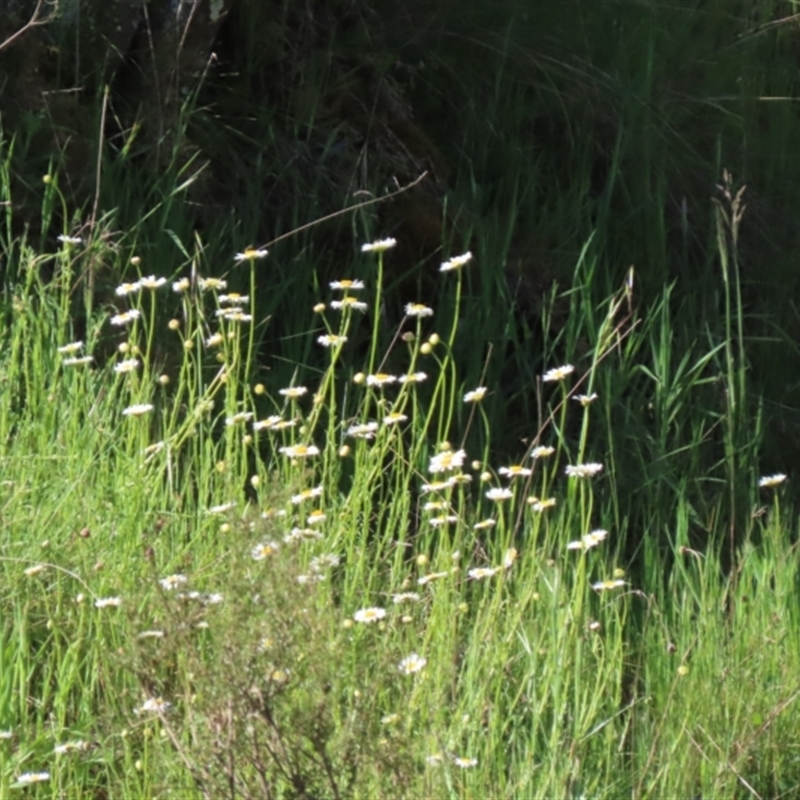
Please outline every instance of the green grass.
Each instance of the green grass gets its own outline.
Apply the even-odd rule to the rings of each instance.
[[[791,49],[783,30],[758,28],[789,8],[741,1],[691,11],[677,3],[573,3],[568,25],[509,1],[477,24],[410,4],[380,21],[357,3],[320,51],[318,23],[287,9],[264,48],[242,34],[238,68],[253,81],[191,92],[155,172],[132,129],[104,142],[97,218],[88,225],[94,199],[71,194],[64,156],[41,147],[31,122],[0,143],[2,286],[0,318],[0,796],[89,798],[518,797],[792,797],[800,784],[795,703],[800,691],[797,526],[791,482],[760,488],[758,478],[791,465],[796,321],[791,303],[794,226],[763,199],[794,207],[796,115],[790,104],[762,99],[792,94]],[[248,243],[268,241],[347,204],[355,186],[381,194],[396,166],[387,155],[363,181],[332,108],[342,99],[370,108],[367,74],[399,81],[382,60],[350,55],[381,47],[387,63],[426,61],[406,90],[453,172],[442,201],[459,223],[422,265],[391,262],[396,251],[363,253],[360,244],[394,233],[390,203],[365,207],[272,244],[267,258],[233,258]],[[348,295],[367,307],[336,309],[329,280],[363,279]],[[256,79],[276,62],[286,71],[266,102]],[[475,257],[457,270],[438,272],[438,263],[469,248]],[[567,465],[602,463],[594,478],[568,478]],[[375,375],[417,375],[425,379],[376,385]],[[17,777],[44,771],[50,779],[23,789]],[[410,300],[431,308],[431,316],[403,316]],[[543,381],[546,370],[574,364],[562,381]],[[222,295],[247,295],[235,314]],[[750,184],[743,196],[723,165]],[[150,289],[137,281],[154,273],[165,282]],[[118,326],[113,318],[132,310],[140,316]],[[463,401],[478,386],[488,389],[478,402]],[[278,43],[293,57],[273,61]],[[606,34],[612,11],[618,36]]]
[[[651,308],[636,309],[635,271],[599,305],[589,289],[595,264],[588,248],[563,299],[571,306],[567,326],[544,348],[579,366],[558,381],[538,381],[538,417],[529,422],[530,441],[504,462],[493,458],[490,406],[499,389],[470,404],[453,356],[473,301],[462,290],[478,259],[436,277],[442,286],[429,315],[381,321],[383,253],[359,253],[341,273],[366,275],[363,291],[317,289],[313,328],[297,329],[328,362],[321,370],[296,361],[289,381],[267,373],[256,384],[255,339],[263,323],[256,275],[271,259],[247,258],[225,270],[230,281],[252,289],[240,308],[222,298],[230,292],[197,269],[147,287],[145,263],[102,236],[49,250],[12,239],[4,288],[1,402],[3,627],[0,708],[3,793],[11,793],[20,775],[47,771],[50,778],[24,791],[38,797],[351,797],[406,796],[512,797],[789,796],[800,779],[794,748],[798,629],[793,513],[779,506],[782,489],[757,489],[759,428],[739,405],[748,380],[737,344],[741,314],[735,269],[721,338],[709,330],[679,343],[670,287]],[[130,276],[112,311],[140,313],[125,325],[80,282],[92,258]],[[347,355],[351,338],[364,328],[370,332],[361,371]],[[641,472],[636,503],[620,504],[620,482],[631,481],[631,460]],[[565,466],[593,462],[604,467],[594,478],[569,478]],[[425,372],[425,381],[379,384],[380,372],[397,376]],[[734,260],[724,217],[720,217],[720,255]],[[421,669],[406,675],[399,665],[414,654]],[[586,546],[580,538],[594,529],[609,530]],[[375,622],[359,622],[360,609],[377,609]],[[343,295],[367,306],[335,309]],[[552,454],[530,459],[533,446],[552,446]],[[80,326],[84,345],[66,353]],[[489,489],[508,489],[499,501],[487,498]],[[319,336],[344,337],[321,348]],[[534,498],[556,501],[542,510]]]

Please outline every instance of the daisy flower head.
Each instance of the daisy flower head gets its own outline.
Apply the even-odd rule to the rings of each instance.
[[[322,485],[304,490],[297,494],[291,497],[291,503],[294,505],[298,505],[305,501],[320,497],[323,491]]]
[[[119,597],[109,597],[105,598],[97,598],[94,603],[95,607],[100,609],[110,607],[119,607],[122,603],[122,599]]]
[[[496,525],[496,520],[491,518],[487,518],[473,525],[473,530],[484,530],[492,528]]]
[[[436,517],[429,520],[429,524],[433,527],[440,527],[445,526],[449,524],[456,524],[458,521],[458,517],[454,515],[441,515],[443,516]]]
[[[188,578],[182,574],[173,574],[159,580],[159,583],[164,590],[168,591],[172,591],[185,584],[188,582]]]
[[[172,283],[172,291],[178,294],[182,294],[186,292],[190,289],[191,283],[189,277],[184,277]]]
[[[88,742],[81,740],[76,741],[72,741],[61,744],[55,746],[53,751],[55,755],[64,755],[73,752],[79,752],[88,750],[92,746]]]
[[[587,464],[569,465],[566,467],[565,472],[568,477],[586,478],[593,477],[603,470],[603,465],[599,463],[585,463]]]
[[[138,282],[141,288],[152,290],[157,289],[166,284],[167,279],[163,277],[158,277],[153,275],[141,278]]]
[[[384,239],[375,241],[371,243],[366,243],[362,245],[361,252],[366,253],[381,253],[396,246],[397,242],[394,238],[389,237]]]
[[[548,370],[543,376],[542,380],[545,382],[558,382],[562,381],[576,369],[571,363],[563,366]]]
[[[627,582],[621,579],[613,579],[609,580],[601,581],[592,584],[592,588],[596,591],[601,592],[616,589],[625,586]]]
[[[473,256],[471,252],[467,252],[461,255],[453,257],[446,261],[440,264],[439,272],[443,272],[457,270],[464,266],[471,261]]]
[[[397,376],[385,373],[377,373],[372,375],[367,375],[366,380],[368,386],[373,387],[382,387],[386,385],[391,384],[397,381]]]
[[[466,403],[477,403],[483,400],[487,392],[487,387],[477,387],[477,388],[468,392],[464,395],[463,400]]]
[[[70,245],[77,245],[83,243],[83,239],[78,236],[70,236],[62,234],[57,237],[57,240],[63,244]]]
[[[144,713],[162,713],[168,711],[172,708],[172,704],[159,697],[155,698],[151,697],[144,701],[144,703],[134,712],[138,715]]]
[[[338,567],[341,560],[339,556],[335,554],[324,554],[313,558],[312,558],[309,566],[310,572],[317,573],[325,569]]]
[[[259,544],[251,550],[251,557],[257,561],[263,560],[276,554],[279,549],[278,543],[274,541],[270,541]]]
[[[126,312],[123,312],[110,318],[110,324],[119,327],[127,325],[134,321],[139,319],[142,313],[137,309],[132,309]]]
[[[314,445],[301,445],[286,446],[279,448],[279,452],[290,458],[304,458],[319,455],[319,448]]]
[[[431,308],[419,303],[408,303],[405,307],[405,312],[407,316],[420,318],[432,316],[434,312]]]
[[[386,610],[379,607],[369,607],[356,611],[353,617],[356,622],[363,623],[373,623],[386,617]]]
[[[485,494],[486,498],[495,502],[500,502],[509,499],[513,497],[513,492],[509,489],[496,487],[488,490]]]
[[[61,354],[72,355],[78,352],[82,349],[84,344],[83,341],[76,341],[62,346],[57,349],[57,352]]]
[[[416,653],[412,653],[401,661],[398,666],[398,669],[405,675],[410,675],[421,671],[425,667],[427,660]]]
[[[247,304],[249,301],[249,296],[236,293],[218,295],[219,304],[234,306],[239,306]]]
[[[416,372],[414,373],[410,373],[399,377],[398,381],[402,384],[407,383],[419,383],[425,381],[427,378],[427,374],[423,372]]]
[[[345,296],[340,300],[335,300],[330,303],[331,307],[335,310],[342,310],[349,308],[363,312],[367,310],[367,303],[358,300],[354,297],[350,296]]]
[[[473,568],[468,571],[468,577],[473,580],[481,580],[495,575],[501,570],[497,566],[492,568]]]
[[[464,463],[466,456],[464,449],[455,451],[449,450],[444,450],[431,458],[429,466],[429,472],[433,474],[461,469]]]
[[[223,514],[237,507],[235,502],[228,502],[226,503],[220,504],[213,506],[208,509],[208,514],[216,515]]]
[[[536,459],[541,458],[545,458],[551,456],[555,452],[555,448],[551,446],[536,446],[531,453],[531,458]]]
[[[375,433],[378,429],[378,423],[374,422],[368,422],[350,426],[346,431],[346,435],[362,439],[370,439],[374,438]]]
[[[330,289],[337,291],[358,291],[364,289],[364,281],[357,279],[341,279],[343,280],[333,281],[329,283]]]
[[[217,309],[216,316],[231,322],[249,322],[253,319],[252,315],[245,313],[237,307],[232,307],[226,308]]]
[[[430,573],[421,577],[417,580],[417,584],[421,586],[427,585],[429,583],[447,577],[450,573],[447,571],[442,571],[440,572]]]
[[[591,395],[582,394],[575,396],[573,399],[578,402],[584,407],[586,407],[595,401],[599,396],[595,393],[589,394]]]
[[[598,529],[582,536],[580,540],[570,542],[567,546],[567,550],[580,550],[584,551],[596,547],[606,539],[608,532],[602,529]]]
[[[423,484],[421,488],[422,494],[441,491],[451,488],[455,485],[455,482],[451,479],[443,481],[435,481],[428,484]]]
[[[321,509],[317,509],[310,512],[306,522],[310,526],[318,525],[324,522],[327,516]]]
[[[244,251],[236,254],[234,258],[235,263],[241,263],[247,261],[251,261],[260,260],[266,258],[268,254],[268,250],[265,248],[246,247]]]
[[[322,539],[322,534],[318,531],[311,528],[305,528],[295,527],[284,537],[283,542],[286,544],[293,544],[305,541],[316,541]]]
[[[324,334],[317,337],[317,342],[324,347],[334,347],[346,343],[348,337],[344,335]]]
[[[529,477],[532,473],[532,469],[524,467],[520,465],[513,465],[508,467],[502,467],[499,469],[499,473],[510,478],[519,477]]]
[[[124,282],[116,288],[115,293],[117,296],[122,297],[130,295],[139,292],[142,287],[141,281],[134,282]]]
[[[296,399],[303,396],[307,393],[307,387],[303,386],[299,386],[295,387],[290,387],[279,390],[279,394],[289,399]]]
[[[392,594],[392,600],[394,604],[399,605],[405,603],[417,603],[420,599],[420,594],[413,592],[404,592],[400,593]]]
[[[211,278],[198,278],[198,284],[202,292],[210,290],[218,291],[227,289],[227,282],[222,279],[210,277]]]
[[[123,360],[114,365],[114,372],[118,374],[125,374],[134,371],[139,367],[140,363],[137,358]]]
[[[123,416],[130,417],[139,417],[149,413],[153,410],[154,406],[148,403],[142,403],[140,404],[135,404],[126,408],[122,412]]]
[[[263,420],[253,422],[253,430],[257,431],[262,430],[275,429],[279,423],[283,421],[281,415],[271,415],[271,416]]]
[[[787,475],[780,473],[762,477],[759,481],[759,488],[770,488],[775,487],[786,481]]]
[[[556,498],[547,498],[541,499],[534,496],[528,498],[526,502],[531,506],[534,512],[539,513],[556,506]]]
[[[50,780],[50,773],[45,771],[40,772],[28,772],[19,775],[16,780],[16,785],[31,785],[37,783],[41,783]]]
[[[226,426],[234,426],[238,424],[247,422],[251,420],[253,416],[253,413],[248,411],[241,411],[243,412],[238,412],[231,416],[226,418],[225,421]]]
[[[382,418],[382,424],[387,425],[395,425],[407,421],[408,417],[404,414],[399,412],[390,412]]]
[[[75,357],[70,357],[63,359],[62,364],[65,366],[71,366],[86,365],[91,364],[94,360],[93,356],[87,355],[89,356]]]
[[[146,630],[141,632],[137,635],[137,639],[160,639],[164,638],[165,634],[163,630],[153,629],[151,630]]]
[[[458,768],[463,769],[468,769],[476,767],[478,763],[478,760],[474,758],[460,757],[453,757],[453,762]]]

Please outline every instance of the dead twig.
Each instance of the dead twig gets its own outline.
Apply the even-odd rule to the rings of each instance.
[[[36,6],[30,19],[26,24],[0,44],[0,51],[8,47],[32,28],[50,23],[56,16],[58,12],[58,0],[51,0],[53,4],[53,10],[46,16],[42,16],[43,7],[45,6],[45,0],[38,0]]]

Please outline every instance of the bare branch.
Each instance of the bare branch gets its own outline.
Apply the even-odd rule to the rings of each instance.
[[[45,0],[38,0],[30,20],[21,28],[0,44],[0,51],[9,46],[29,30],[37,26],[48,24],[55,19],[58,12],[58,0],[52,0],[53,6],[51,13],[46,16],[42,16],[43,8],[45,4]]]

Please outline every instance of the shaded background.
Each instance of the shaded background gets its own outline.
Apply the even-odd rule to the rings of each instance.
[[[449,297],[437,284],[438,261],[469,248],[477,254],[456,347],[460,374],[469,388],[483,378],[496,391],[488,402],[495,450],[513,455],[536,426],[536,379],[547,364],[588,354],[589,344],[571,333],[569,288],[583,252],[582,280],[599,305],[635,266],[637,307],[645,317],[667,294],[672,324],[664,346],[679,356],[697,346],[711,351],[724,337],[723,297],[712,202],[725,168],[747,189],[745,216],[738,245],[753,419],[763,420],[762,461],[766,471],[791,471],[800,452],[797,262],[800,127],[796,99],[800,49],[796,3],[759,0],[676,2],[590,0],[463,2],[396,0],[201,0],[197,2],[64,0],[40,7],[41,21],[0,50],[0,105],[4,139],[12,144],[13,211],[3,236],[22,235],[45,247],[64,229],[84,232],[102,218],[110,241],[141,256],[147,272],[176,275],[201,251],[203,272],[228,273],[233,251],[273,240],[313,220],[405,185],[427,172],[421,184],[396,198],[312,227],[275,244],[261,274],[263,314],[271,323],[260,332],[263,368],[291,375],[298,362],[314,369],[311,337],[295,335],[316,325],[310,310],[330,278],[371,276],[356,255],[360,241],[392,235],[401,243],[389,256],[385,313],[387,341],[408,300],[446,305]],[[679,470],[690,414],[705,413],[712,427],[723,390],[714,377],[714,360],[681,415],[659,414],[653,380],[655,354],[637,353],[642,370],[621,376],[608,426],[631,453],[631,493],[648,470]],[[31,0],[14,0],[0,16],[0,42],[23,28],[37,5]],[[42,178],[55,164],[67,203],[42,223]],[[119,267],[97,268],[98,301],[112,309]],[[702,457],[710,473],[724,456],[712,434]],[[136,223],[138,240],[125,239]]]

